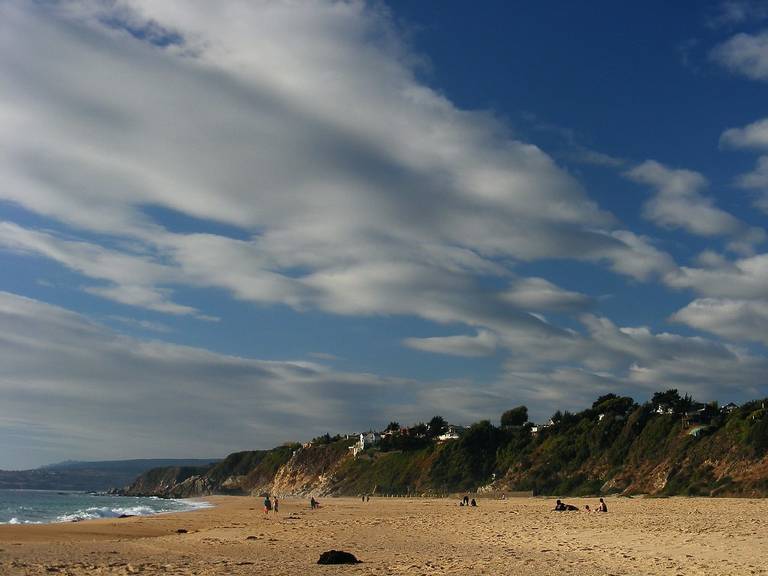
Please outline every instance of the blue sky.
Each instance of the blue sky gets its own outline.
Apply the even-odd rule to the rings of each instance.
[[[768,109],[768,2],[653,3],[489,2],[471,9],[460,2],[226,3],[75,0],[36,3],[2,0],[0,4],[0,417],[0,468],[27,467],[65,458],[206,457],[334,432],[415,422],[438,413],[459,424],[498,416],[505,408],[526,403],[537,421],[562,408],[579,409],[610,390],[646,400],[654,391],[674,386],[703,400],[737,401],[764,395],[768,360]]]

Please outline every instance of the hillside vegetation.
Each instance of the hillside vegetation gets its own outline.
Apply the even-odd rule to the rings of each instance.
[[[392,422],[379,440],[354,454],[350,448],[359,438],[322,436],[304,445],[286,445],[268,451],[238,452],[206,470],[160,469],[141,476],[126,493],[171,496],[189,496],[216,493],[242,494],[275,493],[284,495],[445,494],[463,491],[499,492],[524,491],[545,495],[580,495],[608,493],[668,495],[743,496],[768,496],[768,399],[720,409],[716,404],[701,405],[673,390],[655,394],[651,401],[639,406],[632,398],[607,395],[597,399],[590,409],[575,413],[557,411],[545,426],[528,423],[526,407],[516,407],[502,414],[499,427],[486,420],[456,431],[439,416],[406,429]]]

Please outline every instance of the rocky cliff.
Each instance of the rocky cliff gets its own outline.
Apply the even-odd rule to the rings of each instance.
[[[488,420],[474,424],[458,439],[442,442],[420,432],[417,436],[403,431],[354,457],[348,447],[354,440],[325,438],[308,445],[282,446],[269,451],[238,452],[206,469],[174,468],[154,470],[141,476],[125,491],[129,494],[150,494],[176,497],[212,494],[351,495],[366,493],[391,494],[440,494],[481,489],[487,491],[523,491],[553,495],[613,493],[667,495],[768,496],[768,415],[765,401],[756,401],[726,412],[713,405],[691,412],[689,399],[663,414],[651,403],[636,405],[632,399],[607,395],[579,414],[555,413],[549,426],[534,428],[531,424],[494,426]]]

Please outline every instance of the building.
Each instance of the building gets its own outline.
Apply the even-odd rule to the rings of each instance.
[[[357,455],[368,447],[378,444],[381,440],[381,435],[373,431],[365,433],[360,433],[358,441],[353,445],[348,448],[353,452],[353,456],[356,457]]]
[[[720,411],[725,414],[729,414],[740,407],[739,406],[733,402],[729,402],[729,403],[721,407]]]
[[[438,436],[437,435],[437,440],[441,442],[446,441],[459,439],[460,435],[464,432],[464,428],[459,426],[449,425],[444,433]]]

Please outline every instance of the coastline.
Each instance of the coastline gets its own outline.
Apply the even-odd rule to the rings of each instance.
[[[553,501],[541,498],[479,499],[477,508],[460,507],[450,499],[373,498],[366,504],[355,498],[323,498],[319,510],[311,511],[305,499],[281,499],[280,515],[264,515],[259,497],[214,496],[206,498],[214,507],[184,512],[60,524],[0,526],[0,573],[14,575],[70,574],[289,575],[342,573],[316,564],[320,553],[334,548],[351,552],[365,563],[342,569],[357,574],[485,574],[516,573],[532,575],[561,574],[768,574],[762,559],[768,533],[764,520],[768,512],[768,500],[685,498],[608,498],[609,514],[551,512]],[[566,499],[577,506],[594,505],[594,499]]]
[[[122,519],[135,516],[142,517],[171,513],[181,513],[211,506],[204,498],[167,498],[127,496],[89,492],[15,489],[2,489],[0,493],[0,526],[44,525],[88,521],[96,519]]]

